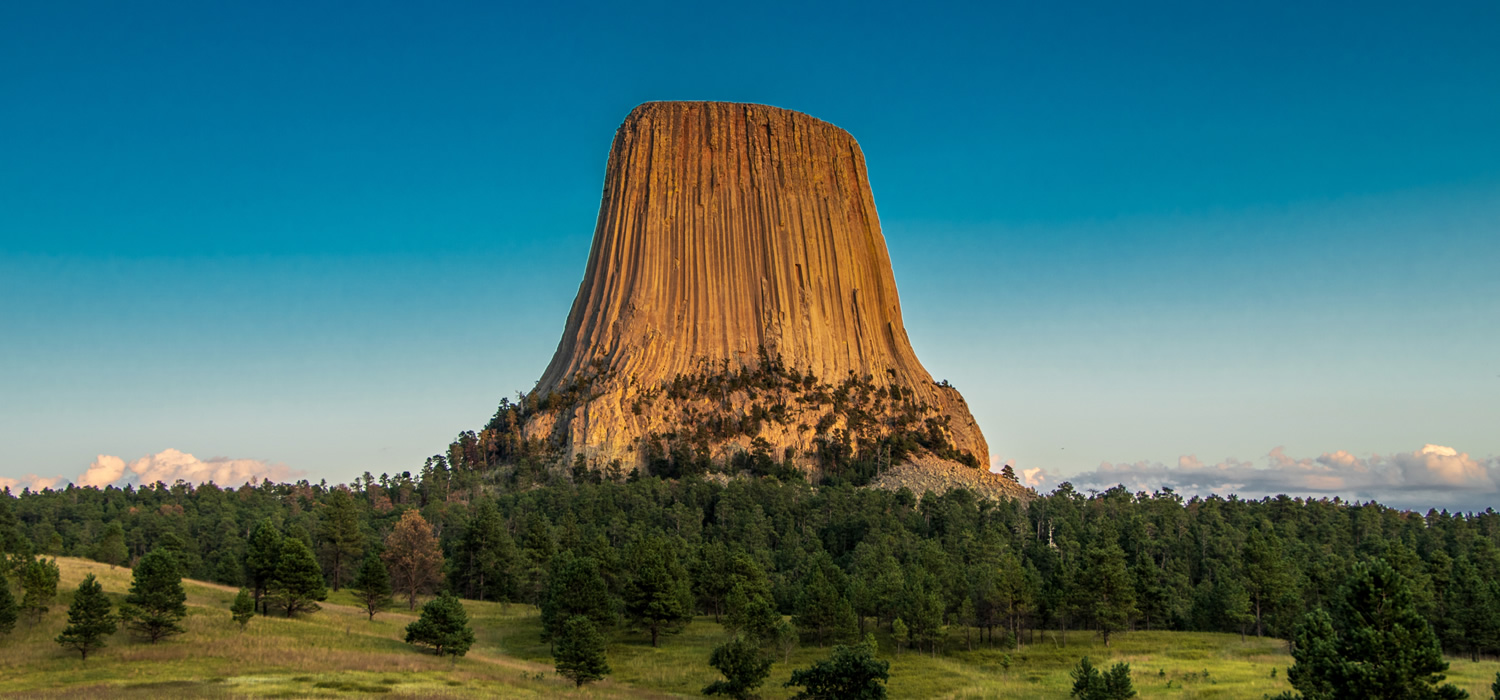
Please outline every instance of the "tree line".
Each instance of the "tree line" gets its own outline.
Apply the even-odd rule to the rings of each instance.
[[[709,616],[770,657],[786,655],[795,644],[860,646],[867,633],[882,628],[904,647],[934,655],[959,646],[1035,644],[1044,634],[1065,645],[1069,634],[1095,634],[1105,641],[1134,629],[1217,631],[1294,638],[1306,615],[1333,605],[1342,584],[1362,566],[1381,561],[1408,587],[1414,609],[1447,652],[1475,657],[1500,654],[1500,519],[1494,512],[1425,514],[1333,499],[1182,497],[1170,490],[1079,492],[1068,484],[1028,502],[984,500],[966,491],[923,495],[858,488],[839,480],[814,484],[795,474],[668,479],[588,470],[561,472],[522,462],[505,471],[467,467],[457,442],[453,453],[429,459],[418,474],[363,476],[346,487],[318,483],[80,488],[0,494],[0,540],[18,614],[40,614],[56,590],[56,574],[45,555],[83,556],[111,564],[138,566],[153,550],[167,552],[184,575],[247,588],[253,609],[289,615],[315,610],[325,587],[337,590],[376,570],[411,609],[421,594],[448,591],[460,598],[537,604],[553,650],[571,627],[570,647],[608,630],[635,630],[653,644],[663,643],[695,615]],[[382,605],[377,589],[370,612]]]

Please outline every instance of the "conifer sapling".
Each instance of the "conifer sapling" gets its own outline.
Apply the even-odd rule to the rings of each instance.
[[[604,639],[591,619],[582,615],[574,615],[565,621],[554,645],[555,668],[558,673],[574,681],[579,688],[586,683],[603,679],[611,671],[606,660]]]
[[[321,608],[316,602],[326,599],[326,590],[321,570],[307,544],[297,537],[287,537],[283,539],[281,555],[277,563],[275,575],[268,590],[268,596],[276,608],[288,617],[301,613],[315,613]]]
[[[432,647],[436,655],[464,656],[475,640],[474,634],[469,625],[467,614],[458,598],[446,591],[423,606],[421,617],[406,628],[405,641],[410,644]]]
[[[7,634],[12,631],[18,618],[19,612],[15,601],[8,584],[4,571],[0,568],[0,634]]]
[[[89,573],[79,585],[68,611],[68,625],[55,640],[58,644],[78,651],[85,662],[90,651],[105,647],[105,637],[116,632],[117,628],[115,618],[111,611],[111,604],[94,575]]]
[[[168,636],[184,633],[184,628],[177,623],[186,615],[185,596],[176,559],[160,547],[144,555],[134,568],[132,584],[120,611],[120,618],[132,632],[153,644]]]
[[[253,595],[249,589],[241,589],[234,601],[231,608],[232,619],[240,625],[241,630],[245,629],[248,623],[254,616],[256,611]]]
[[[392,590],[387,569],[381,557],[373,553],[366,557],[350,587],[355,597],[368,614],[370,621],[381,610],[391,606],[394,602],[391,596]]]

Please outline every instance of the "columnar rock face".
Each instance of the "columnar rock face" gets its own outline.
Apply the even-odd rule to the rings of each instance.
[[[704,367],[752,367],[765,355],[831,384],[852,377],[898,387],[943,418],[950,443],[988,468],[988,448],[962,397],[951,386],[935,384],[914,353],[904,327],[890,261],[880,228],[861,148],[845,130],[800,113],[761,105],[711,102],[653,102],[636,107],[617,130],[608,162],[601,205],[586,272],[554,357],[539,382],[537,395],[564,390],[586,376],[594,376],[587,399],[561,415],[533,417],[525,432],[566,444],[569,453],[630,462],[643,435],[675,431],[671,417],[641,409],[643,395]],[[772,447],[806,449],[810,431],[790,428],[765,434]]]

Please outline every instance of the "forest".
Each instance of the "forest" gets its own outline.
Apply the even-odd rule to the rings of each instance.
[[[385,549],[403,517],[423,520],[440,548],[440,574],[414,584],[412,594],[448,590],[463,598],[541,605],[545,635],[562,616],[583,612],[603,627],[629,625],[664,645],[687,617],[697,613],[750,631],[757,612],[769,621],[791,616],[797,644],[821,645],[860,640],[867,630],[895,631],[906,646],[931,653],[986,644],[1007,647],[1036,643],[1042,636],[1095,635],[1105,641],[1133,630],[1214,631],[1289,639],[1304,614],[1326,605],[1359,562],[1384,561],[1408,583],[1416,606],[1449,654],[1472,657],[1500,655],[1500,514],[1402,511],[1371,503],[1297,499],[1184,498],[1172,492],[1131,493],[1121,488],[1082,494],[1067,484],[1027,502],[982,500],[967,492],[915,494],[810,482],[785,469],[777,476],[602,477],[597,473],[518,468],[507,473],[456,469],[442,456],[430,458],[419,474],[363,476],[348,485],[266,482],[225,489],[212,484],[63,489],[0,495],[0,537],[13,581],[34,557],[59,554],[130,566],[157,548],[172,552],[187,577],[254,588],[257,530],[299,542],[314,555],[326,585],[335,590],[354,581],[362,560]],[[676,609],[654,618],[630,610],[644,569],[657,572]],[[575,611],[577,588],[597,587],[589,609]]]

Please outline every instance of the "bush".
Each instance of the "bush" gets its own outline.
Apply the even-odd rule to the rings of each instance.
[[[739,636],[714,649],[710,658],[710,665],[725,675],[725,680],[715,681],[703,690],[704,695],[725,695],[738,700],[744,700],[755,697],[754,692],[768,677],[773,660],[763,655],[758,645]]]
[[[802,686],[804,690],[795,696],[795,700],[879,700],[887,697],[885,683],[889,678],[889,662],[876,659],[874,655],[874,640],[871,634],[863,644],[852,646],[837,645],[830,658],[817,662],[811,668],[794,670],[784,687]]]
[[[1070,696],[1082,700],[1125,700],[1136,696],[1130,676],[1129,664],[1117,663],[1106,672],[1101,673],[1098,668],[1094,667],[1089,657],[1084,656],[1069,674],[1075,681]]]

